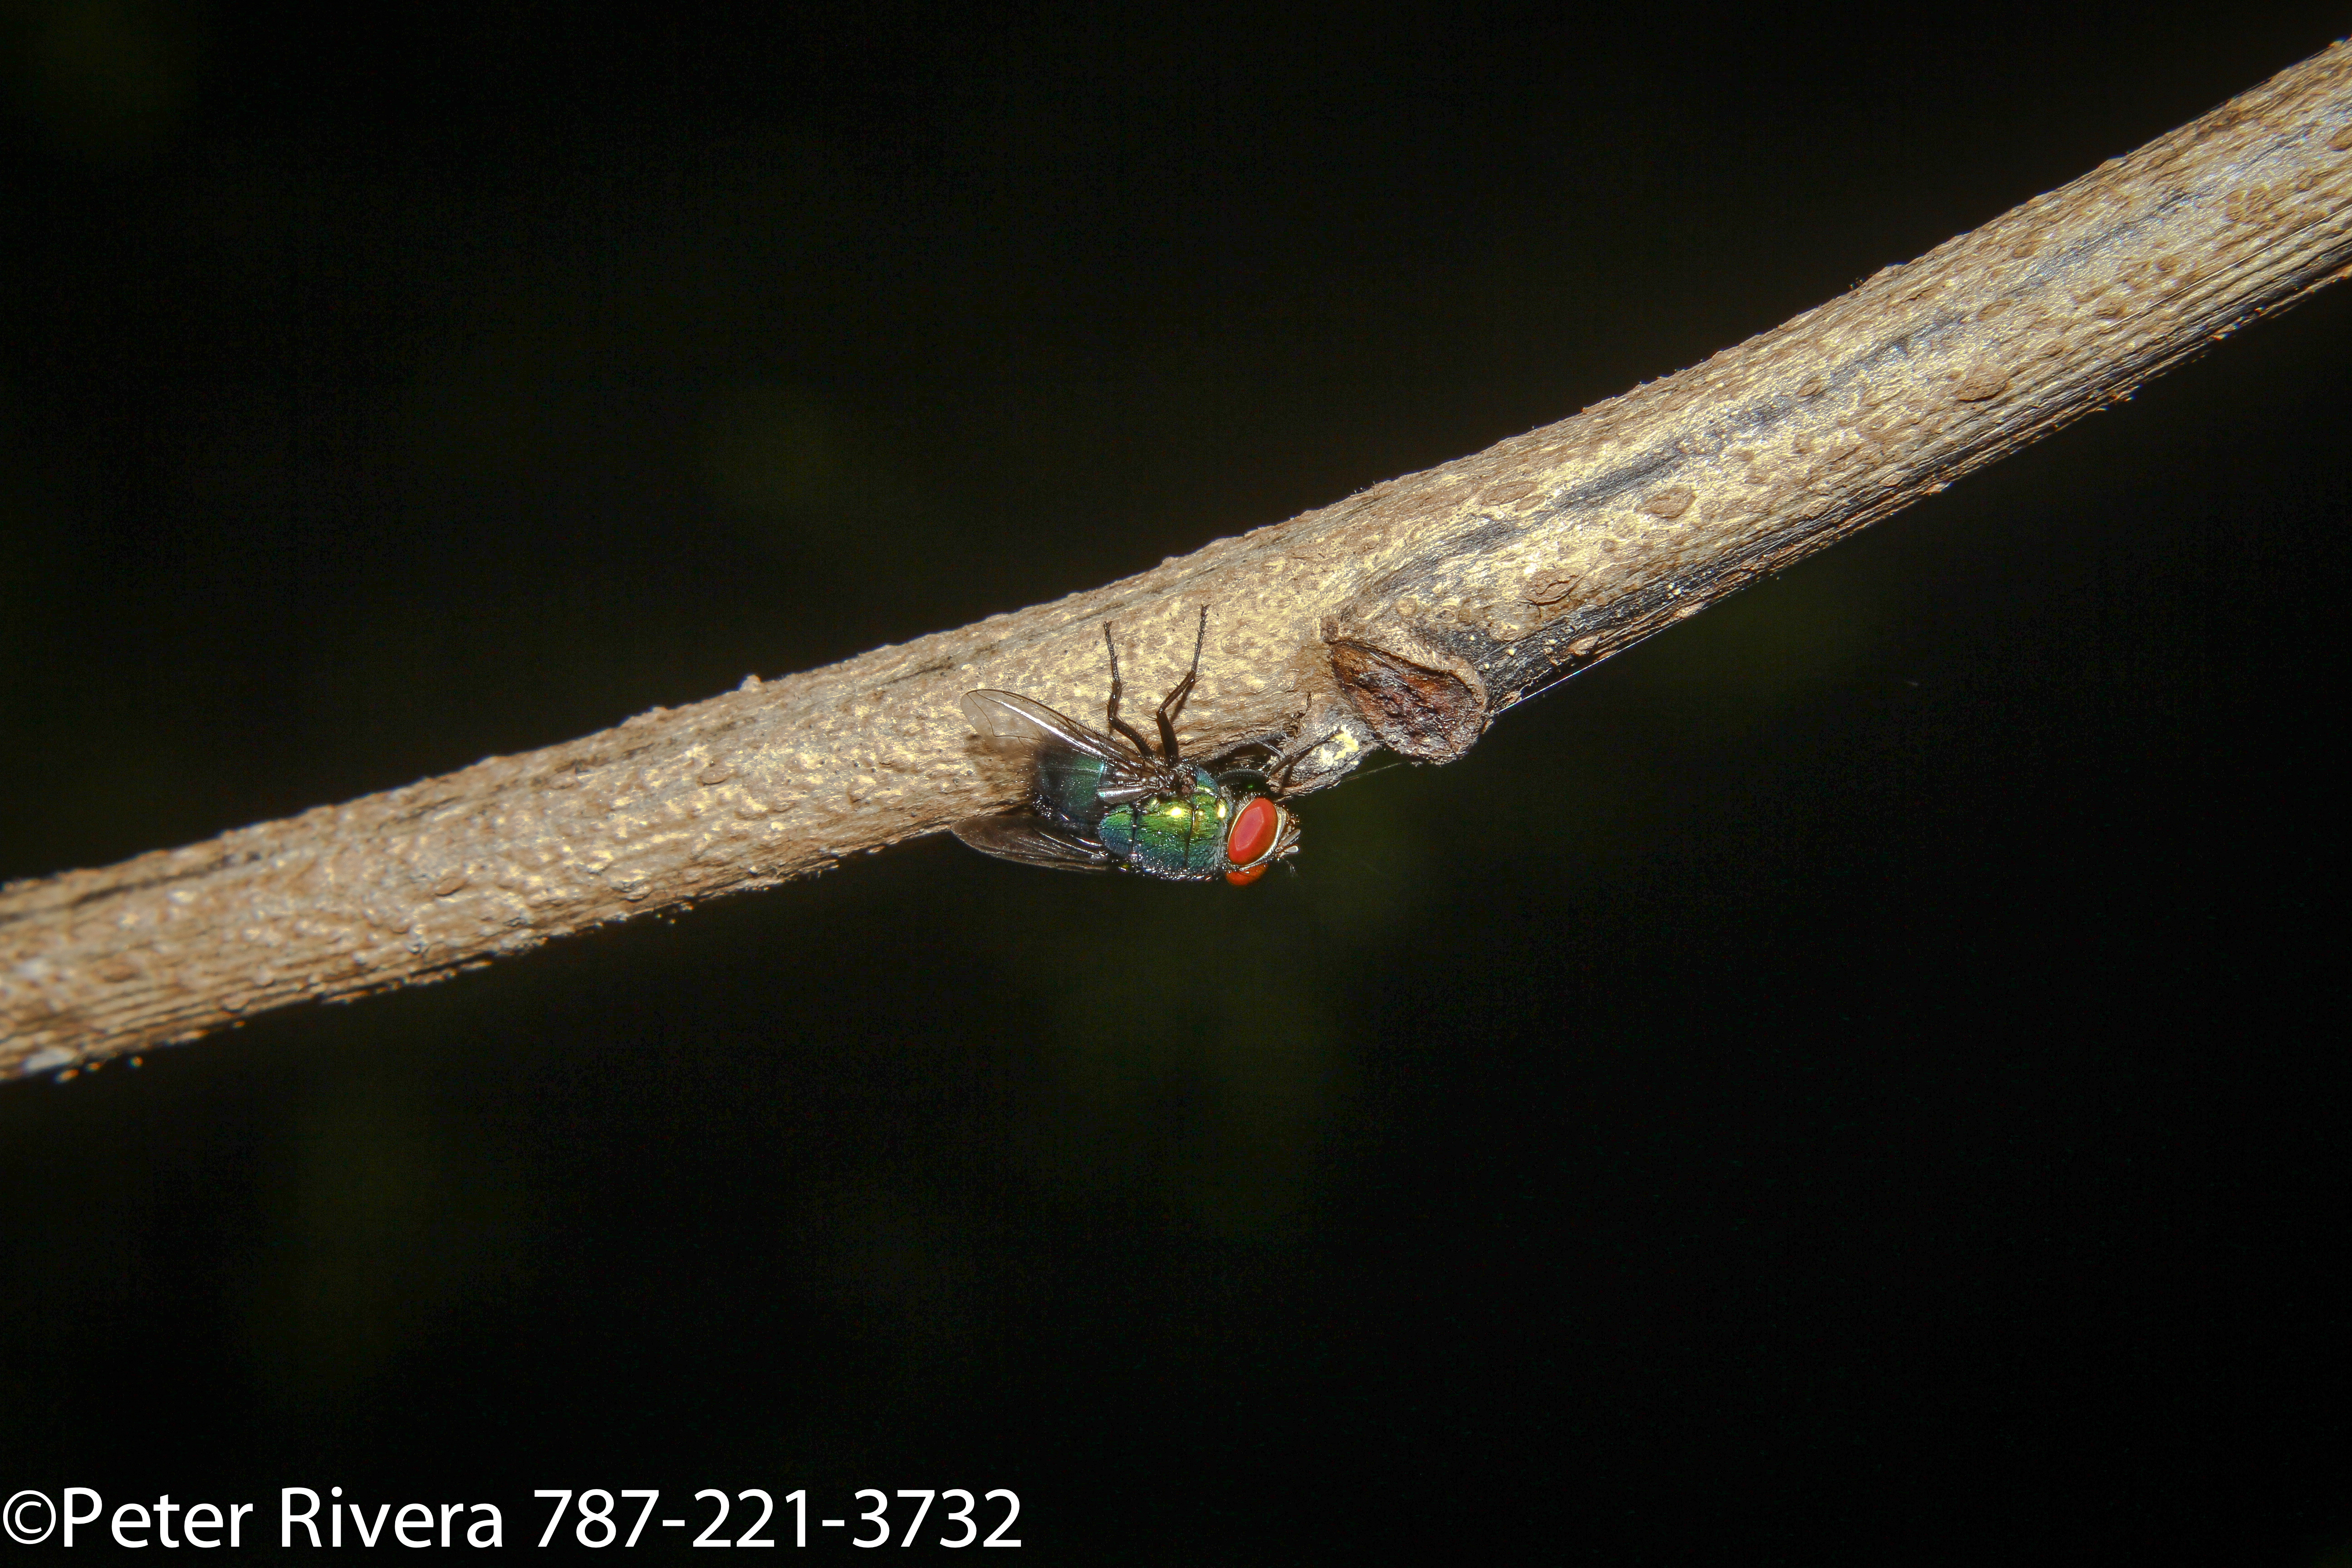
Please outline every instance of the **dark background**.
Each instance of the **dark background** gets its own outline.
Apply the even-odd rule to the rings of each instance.
[[[0,1486],[259,1501],[291,1484],[374,1500],[509,1500],[510,1549],[537,1538],[536,1487],[805,1488],[830,1515],[859,1487],[1013,1487],[1030,1553],[1106,1563],[1420,1559],[1469,1542],[1502,1560],[2340,1562],[2351,1528],[2340,777],[2352,292],[2339,289],[2052,440],[1509,715],[1459,764],[1394,769],[1309,801],[1299,871],[1243,892],[1054,876],[928,840],[809,883],[576,940],[434,989],[294,1014],[71,1081],[0,1089]],[[1918,8],[1874,19],[1360,12],[1273,28],[1174,10],[1051,22],[909,7],[633,16],[479,4],[302,11],[136,0],[12,0],[0,173],[0,876],[92,865],[385,787],[1085,587],[1501,438],[1707,356],[2190,118],[2329,42],[2336,6]]]

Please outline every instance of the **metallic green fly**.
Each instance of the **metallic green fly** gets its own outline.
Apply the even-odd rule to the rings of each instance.
[[[1087,871],[1124,869],[1169,879],[1203,880],[1221,876],[1236,886],[1247,885],[1297,848],[1299,823],[1280,800],[1289,790],[1291,772],[1313,744],[1284,756],[1278,746],[1247,742],[1199,764],[1182,760],[1174,724],[1196,681],[1208,611],[1203,607],[1191,669],[1156,710],[1160,750],[1119,716],[1122,689],[1115,642],[1105,626],[1112,675],[1106,718],[1112,734],[1101,733],[1024,696],[999,690],[972,690],[961,706],[985,745],[1028,764],[1031,796],[1017,814],[967,818],[951,829],[965,844],[993,856],[1034,865]],[[1219,767],[1253,750],[1267,759],[1262,768]]]

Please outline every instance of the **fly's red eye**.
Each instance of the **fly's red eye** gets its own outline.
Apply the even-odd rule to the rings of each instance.
[[[1239,812],[1229,833],[1226,848],[1227,858],[1236,866],[1247,867],[1265,857],[1276,845],[1280,823],[1280,810],[1270,798],[1261,795],[1251,799]]]
[[[1270,867],[1271,862],[1255,866],[1248,869],[1227,872],[1225,880],[1235,886],[1247,886],[1261,878]]]

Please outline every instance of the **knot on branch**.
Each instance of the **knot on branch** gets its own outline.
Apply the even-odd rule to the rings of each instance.
[[[1399,754],[1420,762],[1444,763],[1461,756],[1482,734],[1488,718],[1486,694],[1475,671],[1465,666],[1455,671],[1434,668],[1354,639],[1331,642],[1330,666],[1338,682],[1381,744]]]

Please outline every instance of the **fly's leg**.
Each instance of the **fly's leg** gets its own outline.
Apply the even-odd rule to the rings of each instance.
[[[1286,754],[1286,734],[1281,731],[1274,731],[1265,736],[1233,742],[1200,760],[1197,765],[1200,772],[1213,777],[1228,771],[1234,760],[1255,752],[1264,766],[1258,771],[1270,770],[1278,764],[1277,760]]]
[[[1270,778],[1277,794],[1288,794],[1292,775],[1297,764],[1321,747],[1342,733],[1341,730],[1335,729],[1308,744],[1296,749],[1286,757],[1279,757],[1270,764]]]
[[[1201,655],[1205,637],[1207,609],[1205,603],[1202,607],[1194,653],[1188,673],[1162,701],[1157,714],[1158,723],[1167,760],[1172,763],[1180,759],[1180,750],[1174,723],[1196,681]]]
[[[1151,759],[1154,754],[1143,737],[1136,729],[1119,719],[1119,708],[1123,689],[1110,625],[1107,622],[1104,626],[1106,644],[1108,650],[1112,679],[1107,707],[1108,725],[1113,731],[1129,739],[1145,758]]]

